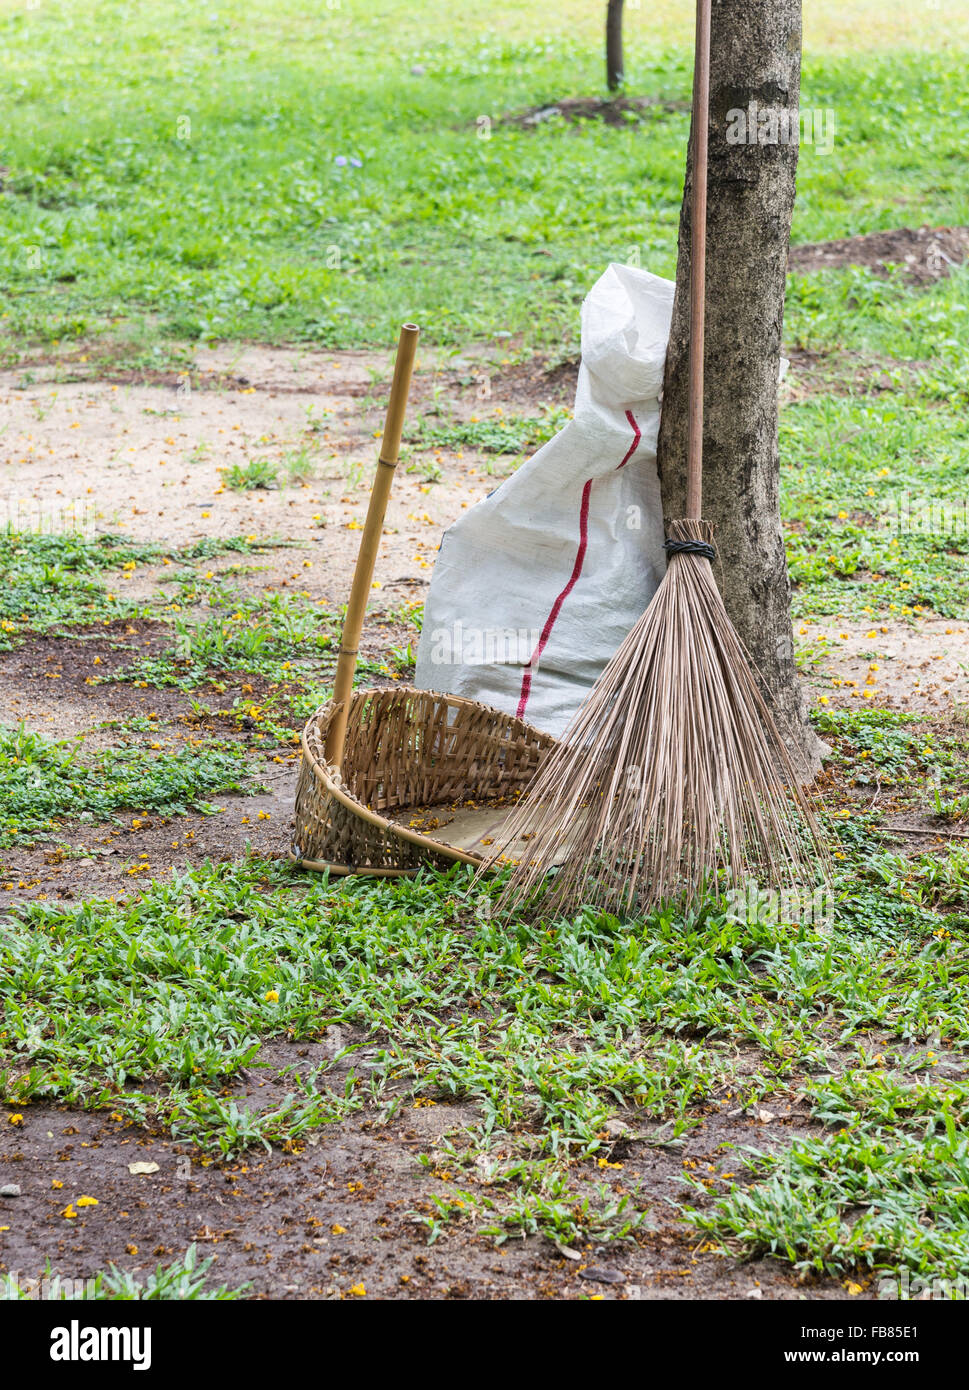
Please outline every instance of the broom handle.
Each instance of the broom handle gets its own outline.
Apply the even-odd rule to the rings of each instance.
[[[342,762],[351,694],[361,635],[387,503],[398,458],[407,400],[419,333],[417,325],[405,323],[400,330],[393,378],[378,462],[343,626],[332,700],[337,708],[328,730],[325,749],[326,761],[338,769]]]
[[[701,519],[702,503],[703,399],[705,281],[710,59],[711,0],[697,0],[695,55],[692,119],[693,139],[693,169],[690,278],[690,329],[686,519]]]

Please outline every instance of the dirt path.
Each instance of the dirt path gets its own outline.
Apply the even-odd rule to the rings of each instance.
[[[73,511],[83,522],[142,541],[186,542],[246,535],[282,538],[302,549],[278,551],[266,560],[257,579],[260,587],[298,588],[333,604],[345,603],[375,464],[376,439],[382,428],[390,362],[387,355],[250,348],[198,350],[195,369],[149,381],[137,373],[114,372],[123,379],[65,380],[90,370],[82,359],[0,373],[0,406],[6,417],[0,494],[9,514],[58,518]],[[376,582],[396,597],[425,585],[442,530],[501,481],[493,460],[469,450],[427,447],[415,461],[406,451],[395,479],[377,565]],[[468,356],[438,364],[426,350],[415,381],[410,414],[461,422],[511,410],[525,414],[569,394],[567,380],[542,387],[541,374]],[[272,488],[237,491],[227,484],[227,471],[261,461],[277,472]],[[166,578],[149,568],[134,585],[122,573],[113,577],[128,597],[142,597]]]

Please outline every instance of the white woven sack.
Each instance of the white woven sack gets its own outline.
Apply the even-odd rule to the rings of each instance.
[[[665,570],[664,535],[656,453],[662,383],[674,288],[672,282],[631,267],[612,263],[590,292],[582,307],[581,358],[573,419],[510,478],[445,531],[426,601],[415,681],[420,688],[458,694],[518,715],[543,730],[560,735],[624,637],[645,610]]]

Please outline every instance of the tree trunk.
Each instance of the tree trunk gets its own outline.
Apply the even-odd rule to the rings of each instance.
[[[713,0],[707,237],[703,516],[714,523],[718,558],[714,565],[729,614],[775,706],[793,752],[800,755],[811,775],[819,769],[822,745],[807,722],[806,704],[794,659],[790,607],[790,586],[779,510],[778,387],[787,258],[796,179],[801,27],[801,0]],[[680,224],[673,321],[666,365],[658,454],[665,516],[670,519],[684,516],[687,421],[690,238],[692,169],[689,158]],[[764,129],[755,113],[766,112],[763,121],[790,111],[790,131]],[[748,144],[750,116],[755,112],[753,142]],[[758,143],[760,130],[770,139],[771,143]]]
[[[624,66],[622,24],[624,0],[608,0],[606,24],[606,52],[607,84],[609,91],[616,91],[621,87],[624,80]]]

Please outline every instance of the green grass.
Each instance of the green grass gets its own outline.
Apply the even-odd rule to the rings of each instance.
[[[186,561],[227,552],[246,552],[255,549],[254,543],[241,537],[200,541],[174,550],[154,544],[142,544],[111,533],[89,537],[76,533],[49,535],[0,529],[0,651],[7,651],[20,644],[26,635],[64,631],[75,627],[110,624],[135,616],[152,616],[168,605],[136,603],[123,598],[123,580],[112,591],[102,578],[105,571],[133,572],[139,564],[158,563],[166,558]]]
[[[572,412],[562,408],[547,408],[540,417],[491,415],[486,418],[472,418],[467,422],[439,423],[427,415],[419,417],[409,436],[418,447],[437,447],[453,449],[468,448],[487,453],[516,454],[536,450],[564,426]]]
[[[250,780],[245,750],[235,743],[208,743],[172,751],[161,750],[159,745],[110,749],[86,755],[79,740],[51,741],[20,726],[15,728],[0,724],[0,848],[54,838],[55,831],[69,821],[116,822],[121,810],[162,815],[185,815],[190,809],[211,815],[216,809],[208,799],[214,792],[241,792],[250,794],[259,789]]]
[[[929,403],[912,390],[899,388],[896,394],[822,396],[786,407],[781,416],[782,513],[788,524],[787,542],[796,616],[811,617],[833,614],[907,616],[930,609],[946,617],[963,617],[969,610],[969,515],[964,514],[969,437],[964,410],[944,403]],[[944,509],[955,529],[937,523]]]
[[[602,89],[601,25],[583,12],[579,25],[537,10],[502,34],[489,7],[419,9],[390,0],[364,10],[354,2],[308,15],[294,0],[225,3],[217,12],[153,0],[137,8],[106,0],[81,7],[53,1],[35,9],[7,6],[0,19],[6,146],[0,267],[11,344],[118,336],[120,316],[147,337],[296,339],[342,346],[390,343],[402,318],[417,318],[435,343],[460,345],[506,332],[528,346],[565,347],[575,344],[577,303],[608,260],[635,257],[662,275],[673,270],[688,112],[653,109],[642,126],[548,123],[530,131],[499,123],[502,113]],[[943,53],[806,56],[803,103],[835,110],[837,139],[829,158],[804,150],[794,238],[810,240],[918,221],[969,222],[962,168],[965,117],[964,53],[956,46]],[[651,31],[630,15],[630,93],[689,102],[689,31]],[[488,139],[478,138],[482,114],[492,120]],[[380,42],[391,25],[398,41]]]
[[[913,383],[916,400],[958,407],[966,401],[969,348],[966,320],[968,311],[966,270],[957,269],[928,288],[913,287],[900,269],[886,278],[860,266],[790,276],[786,307],[785,330],[787,341],[793,346],[814,352],[847,354],[880,365],[898,386]],[[884,403],[885,414],[892,409],[892,397]]]
[[[559,1239],[622,1237],[643,1219],[636,1191],[589,1186],[612,1114],[676,1147],[699,1120],[702,1103],[729,1090],[740,1105],[802,1085],[804,1072],[851,1078],[869,1068],[876,1041],[882,1065],[927,1088],[909,1106],[916,1129],[953,1104],[948,1078],[917,1077],[936,1053],[969,1045],[969,856],[954,862],[944,896],[933,889],[939,859],[907,864],[861,843],[854,825],[845,827],[846,865],[833,926],[734,922],[715,901],[686,916],[672,908],[631,924],[585,911],[572,921],[522,923],[495,915],[492,891],[472,886],[464,869],[411,881],[327,881],[260,860],[201,868],[149,887],[132,903],[24,904],[7,921],[1,957],[7,985],[0,1092],[11,1106],[44,1097],[111,1110],[192,1141],[204,1152],[227,1158],[254,1144],[283,1143],[370,1103],[388,1117],[415,1098],[471,1104],[478,1118],[441,1149],[453,1191],[423,1215],[431,1238],[471,1220],[500,1237],[540,1229]],[[324,1065],[269,1111],[249,1111],[223,1089],[241,1067],[258,1067],[262,1036],[315,1040],[341,1022],[366,1029],[377,1051],[334,1088]],[[885,1106],[870,1086],[851,1139],[820,1136],[805,1149],[811,1161],[877,1142]],[[935,1144],[918,1204],[946,1221],[957,1202],[944,1134]],[[878,1191],[901,1210],[892,1259],[918,1216],[902,1201],[912,1174],[900,1160],[884,1163]],[[929,1250],[940,1272],[963,1266],[962,1248],[947,1237],[937,1247],[918,1241],[918,1260]],[[847,1179],[820,1196],[841,1219],[859,1203],[858,1187]],[[803,1162],[794,1148],[743,1190],[752,1202],[771,1190],[778,1164]],[[847,1269],[863,1256],[851,1243],[824,1258],[825,1268]],[[816,1088],[819,1118],[830,1124],[834,1093]],[[481,1184],[480,1155],[490,1176]]]

